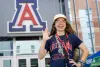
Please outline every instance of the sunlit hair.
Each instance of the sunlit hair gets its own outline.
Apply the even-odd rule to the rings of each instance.
[[[66,24],[65,33],[70,34],[75,34],[75,31],[73,30],[71,26],[65,18]],[[56,32],[55,24],[57,19],[53,22],[50,34],[50,36],[55,35],[57,31]]]

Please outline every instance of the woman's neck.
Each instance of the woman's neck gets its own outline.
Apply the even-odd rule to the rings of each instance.
[[[63,32],[57,32],[57,33],[59,36],[64,35],[65,35],[65,34],[64,30]]]

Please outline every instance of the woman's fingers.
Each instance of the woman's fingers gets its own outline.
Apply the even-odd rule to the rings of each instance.
[[[72,65],[72,66],[76,65],[76,63],[73,59],[69,59],[69,61]]]
[[[48,34],[49,37],[50,32],[49,34],[48,28],[46,28],[43,33]]]
[[[46,28],[45,31],[47,33],[49,33],[48,28]]]
[[[43,38],[44,40],[48,40],[49,38],[49,32],[47,27],[43,32]]]

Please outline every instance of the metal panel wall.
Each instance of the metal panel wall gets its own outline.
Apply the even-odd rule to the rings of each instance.
[[[20,36],[38,36],[42,34],[40,33],[35,34],[31,33],[24,33],[26,34],[22,33],[14,33],[8,34],[7,31],[7,21],[12,21],[13,16],[15,12],[15,0],[1,0],[0,5],[0,9],[1,7],[0,12],[0,37],[4,37],[5,36],[9,37]],[[43,21],[47,21],[47,25],[50,31],[51,28],[52,20],[53,20],[53,16],[58,13],[60,13],[59,2],[58,0],[38,0],[39,11],[41,18],[42,16]]]

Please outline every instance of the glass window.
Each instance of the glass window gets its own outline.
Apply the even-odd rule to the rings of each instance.
[[[45,67],[50,67],[50,58],[45,58]]]
[[[30,60],[31,62],[31,67],[38,67],[38,59],[32,59]]]
[[[88,14],[88,10],[90,15],[92,14],[92,9],[90,7],[89,10],[85,9],[86,13],[87,16]]]
[[[19,67],[26,67],[26,59],[20,59],[17,61],[19,61],[18,65],[19,63]]]
[[[20,53],[20,46],[17,46],[17,53]]]
[[[11,67],[11,60],[3,60],[3,67]]]
[[[13,54],[13,43],[12,39],[2,37],[2,39],[0,36],[0,56],[12,56]]]
[[[90,26],[93,27],[93,24],[91,20],[90,22]],[[89,28],[89,22],[88,20],[87,25]]]
[[[33,54],[35,50],[35,46],[33,45],[31,45],[31,50]]]
[[[91,38],[91,34],[89,33],[88,34],[90,40]],[[92,33],[92,37],[93,39],[94,37],[94,33]]]

